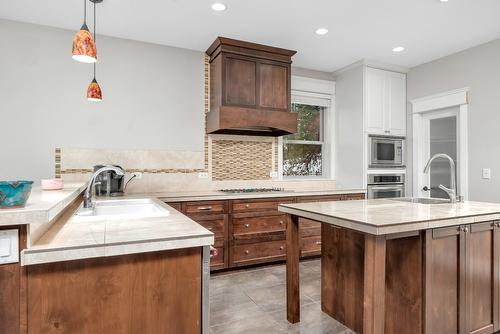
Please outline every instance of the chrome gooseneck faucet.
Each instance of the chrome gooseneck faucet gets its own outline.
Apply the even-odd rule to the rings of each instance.
[[[113,166],[109,165],[101,168],[96,171],[91,177],[88,185],[84,195],[83,207],[86,208],[93,208],[92,197],[92,191],[95,180],[97,176],[103,172],[108,171],[113,171],[117,174],[121,176],[125,175],[125,173],[123,169]]]
[[[445,191],[450,199],[450,203],[455,203],[457,198],[456,177],[456,168],[455,163],[452,158],[448,155],[443,153],[439,153],[432,156],[427,163],[424,169],[424,173],[428,173],[430,169],[431,164],[435,159],[440,158],[446,159],[449,163],[450,169],[450,189],[441,184],[438,186],[441,190]]]

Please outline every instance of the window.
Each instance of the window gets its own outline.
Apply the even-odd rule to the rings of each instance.
[[[296,98],[292,101],[292,112],[298,113],[298,133],[283,137],[283,177],[321,177],[325,176],[325,169],[324,162],[325,158],[324,141],[324,125],[325,113],[328,108],[325,104],[320,101],[315,102],[308,98],[306,102]]]

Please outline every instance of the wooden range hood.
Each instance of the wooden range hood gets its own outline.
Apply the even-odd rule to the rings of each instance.
[[[266,136],[281,136],[297,132],[297,114],[291,112],[291,57],[297,52],[294,51],[220,37],[218,37],[206,52],[210,59],[210,111],[207,115],[207,133],[220,134],[232,134]]]

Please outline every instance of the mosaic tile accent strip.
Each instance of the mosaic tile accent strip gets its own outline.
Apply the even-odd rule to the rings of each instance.
[[[60,177],[61,179],[61,150],[60,148],[56,148],[55,151],[55,178],[59,179]]]
[[[205,127],[204,138],[204,153],[205,171],[208,171],[209,167],[209,144],[208,135],[206,131],[206,125],[207,119],[206,115],[209,111],[210,105],[210,100],[209,96],[210,92],[210,71],[209,56],[205,54],[204,71],[204,112],[205,116],[204,118],[205,124],[204,129]]]
[[[216,181],[229,180],[266,180],[270,179],[269,173],[273,170],[272,157],[272,142],[245,141],[227,140],[212,140],[212,180]]]

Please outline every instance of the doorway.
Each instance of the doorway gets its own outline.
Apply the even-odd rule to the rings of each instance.
[[[436,159],[432,164],[428,174],[423,172],[425,164],[434,154],[445,153],[452,158],[456,166],[456,175],[457,195],[467,199],[468,192],[467,175],[467,90],[460,90],[427,97],[411,101],[413,106],[413,196],[420,197],[449,198],[447,194],[439,188],[439,184],[450,188],[451,176],[449,162],[443,159]]]
[[[457,120],[457,111],[452,108],[449,110],[426,113],[423,117],[425,132],[423,139],[424,145],[427,148],[423,158],[428,161],[434,155],[440,153],[446,154],[452,158],[457,168],[457,175],[459,163],[458,161]],[[442,185],[450,189],[451,184],[451,175],[449,162],[443,159],[436,159],[432,164],[428,174],[424,178],[425,187],[430,190],[421,189],[426,192],[433,198],[448,198],[448,194],[438,187]],[[460,186],[459,180],[455,180],[457,185],[457,190]],[[421,197],[427,197],[424,193]]]

